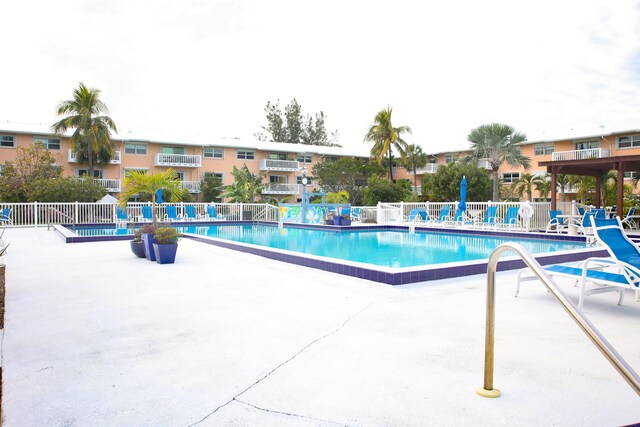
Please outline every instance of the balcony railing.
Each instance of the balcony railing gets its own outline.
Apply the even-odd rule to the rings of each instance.
[[[421,168],[417,168],[416,171],[416,175],[432,174],[436,173],[441,164],[431,163],[430,163],[425,166]],[[408,173],[409,175],[413,175],[413,171],[409,168]]]
[[[181,181],[181,183],[182,187],[191,193],[200,193],[200,181]]]
[[[262,189],[262,194],[298,194],[300,190],[300,185],[296,184],[278,184],[272,183],[267,185]]]
[[[601,158],[605,158],[610,157],[610,152],[608,149],[598,148],[593,148],[591,149],[564,151],[556,152],[552,153],[552,161],[567,161],[580,160]]]
[[[119,179],[96,179],[96,181],[100,183],[109,192],[120,192],[121,190],[121,180]]]
[[[280,160],[265,159],[261,160],[260,159],[259,168],[262,171],[294,171],[298,170],[299,166],[299,161]]]
[[[487,159],[482,159],[478,160],[478,166],[479,168],[483,168],[489,170],[493,169],[492,168],[491,165]]]
[[[111,160],[108,162],[111,164],[121,164],[121,152],[119,151],[114,151]],[[68,152],[68,161],[69,163],[73,163],[77,162],[77,159],[76,154],[73,150],[69,149]]]
[[[170,154],[169,154],[159,153],[155,155],[155,159],[154,166],[166,166],[189,167],[201,167],[202,161],[202,157],[199,155]]]

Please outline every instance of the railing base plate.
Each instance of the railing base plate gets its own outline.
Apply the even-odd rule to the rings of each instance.
[[[479,395],[483,397],[490,398],[496,398],[500,396],[501,394],[500,390],[496,389],[489,390],[482,388],[484,387],[480,387],[476,389],[476,393]]]

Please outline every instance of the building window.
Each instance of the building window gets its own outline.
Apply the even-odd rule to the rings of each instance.
[[[445,154],[444,156],[444,160],[445,164],[454,163],[455,161],[455,155],[453,154]]]
[[[255,151],[251,150],[237,150],[237,159],[246,160],[254,160],[255,158]]]
[[[9,148],[15,148],[15,136],[13,135],[0,135],[0,147]]]
[[[637,178],[638,174],[636,171],[631,171],[627,172],[624,172],[624,178],[627,179],[633,179]]]
[[[165,146],[161,148],[161,152],[162,154],[179,155],[184,155],[185,151],[184,147],[173,147]]]
[[[75,176],[78,177],[87,177],[88,175],[88,169],[77,169],[76,172]],[[93,174],[95,179],[102,179],[103,177],[103,172],[102,170],[94,169]]]
[[[142,172],[146,175],[148,171],[144,168],[125,168],[124,171],[124,176],[127,177],[133,172]]]
[[[147,145],[145,144],[133,143],[125,143],[125,154],[147,155]]]
[[[52,150],[60,150],[60,139],[47,137],[36,136],[35,138],[34,136],[34,144],[36,144],[41,143],[44,147],[45,149]]]
[[[325,156],[324,155],[323,160],[329,162],[334,162],[338,161],[338,157],[336,156]]]
[[[537,156],[551,155],[554,151],[554,145],[537,145],[535,146],[534,147],[534,155]]]
[[[590,140],[585,141],[575,142],[575,150],[582,150],[595,149],[599,148],[599,140]]]
[[[224,157],[224,151],[222,148],[206,147],[204,150],[203,154],[205,158],[223,159]]]
[[[520,178],[520,172],[506,172],[502,174],[502,179],[503,183],[512,183],[518,181]]]
[[[631,136],[619,137],[618,140],[618,148],[629,148],[640,147],[640,135],[636,135],[638,136]]]
[[[181,181],[185,181],[184,172],[176,171],[175,174],[178,180]]]
[[[297,159],[298,162],[303,163],[312,163],[312,154],[298,154]]]
[[[270,175],[269,178],[269,183],[272,184],[287,184],[288,182],[288,176],[280,175]]]
[[[287,155],[286,153],[269,153],[268,158],[270,160],[288,160]]]

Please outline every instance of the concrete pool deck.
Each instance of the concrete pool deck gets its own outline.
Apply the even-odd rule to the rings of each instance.
[[[7,229],[3,241],[12,243],[2,261],[6,264],[6,313],[2,348],[3,384],[3,413],[6,426],[162,425],[175,426],[259,425],[264,426],[561,425],[622,425],[640,422],[640,399],[539,283],[525,282],[518,298],[514,298],[516,271],[497,273],[495,385],[503,394],[499,399],[484,399],[473,391],[482,384],[484,348],[485,275],[398,286],[387,285],[275,261],[185,239],[180,242],[176,265],[159,265],[133,256],[126,241],[68,244],[46,228]],[[640,372],[640,306],[629,293],[620,307],[615,292],[587,297],[583,311],[634,369]],[[576,302],[578,290],[564,280],[563,290]]]

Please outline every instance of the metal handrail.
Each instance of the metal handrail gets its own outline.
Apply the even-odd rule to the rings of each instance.
[[[525,263],[542,282],[546,287],[558,300],[567,312],[594,344],[634,390],[640,396],[640,377],[624,360],[594,326],[557,287],[533,256],[529,253],[519,244],[509,242],[500,245],[494,250],[489,259],[487,269],[487,289],[486,312],[484,384],[475,391],[483,397],[496,397],[500,396],[500,391],[493,388],[494,346],[495,320],[495,276],[498,260],[502,253],[509,251],[515,251]]]

